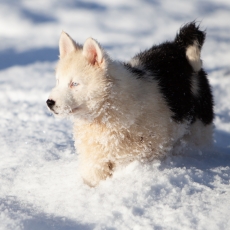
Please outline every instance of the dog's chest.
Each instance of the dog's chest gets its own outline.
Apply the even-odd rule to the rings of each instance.
[[[119,127],[114,126],[110,130],[106,125],[96,124],[86,124],[82,125],[76,124],[74,127],[75,147],[80,155],[86,155],[91,158],[105,158],[113,161],[117,161],[121,160],[123,162],[132,161],[133,159],[146,158],[148,159],[154,155],[158,155],[162,150],[162,146],[166,144],[165,140],[159,138],[159,135],[155,135],[151,132],[137,132],[137,130],[129,130],[123,129]]]

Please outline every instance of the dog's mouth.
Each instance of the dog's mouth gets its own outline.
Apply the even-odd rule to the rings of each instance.
[[[79,107],[77,107],[73,109],[69,108],[64,109],[61,113],[54,110],[52,110],[54,114],[58,115],[59,114],[66,115],[71,114],[69,115],[74,114],[79,110]]]
[[[80,106],[78,106],[74,108],[73,109],[69,107],[64,108],[66,109],[60,110],[60,108],[59,106],[57,110],[56,110],[53,108],[49,108],[50,111],[56,115],[62,115],[60,116],[65,115],[69,115],[67,114],[71,115],[76,113],[80,108]]]
[[[60,114],[53,109],[51,109],[49,108],[50,111],[56,115],[58,115]]]

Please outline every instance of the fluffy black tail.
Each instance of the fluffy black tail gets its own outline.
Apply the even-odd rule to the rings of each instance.
[[[201,31],[198,24],[197,26],[195,21],[194,21],[184,25],[176,36],[174,41],[181,46],[185,48],[189,47],[187,46],[192,46],[195,42],[198,46],[200,50],[201,49],[203,44],[204,43],[206,34],[205,31]]]

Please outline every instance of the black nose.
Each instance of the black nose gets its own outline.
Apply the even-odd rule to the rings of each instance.
[[[49,98],[46,102],[49,108],[52,108],[55,104],[55,100],[54,102],[51,98],[51,101]]]

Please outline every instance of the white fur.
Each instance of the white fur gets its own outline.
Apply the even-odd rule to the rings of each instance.
[[[98,185],[99,181],[111,175],[118,165],[128,163],[136,159],[143,161],[163,157],[170,152],[175,144],[188,133],[188,123],[175,123],[171,118],[172,114],[161,94],[159,90],[156,82],[143,81],[134,77],[121,63],[112,61],[101,47],[94,39],[90,38],[86,41],[83,47],[77,46],[75,42],[63,32],[60,39],[60,59],[56,71],[57,85],[52,91],[49,98],[55,101],[53,112],[59,116],[69,116],[73,117],[74,127],[75,146],[79,154],[80,162],[80,169],[83,177],[86,183],[92,186]],[[196,126],[194,123],[191,133],[196,131]],[[192,47],[188,52],[188,56],[191,60],[192,55],[190,55]]]
[[[199,93],[199,83],[197,74],[196,73],[194,74],[193,75],[191,79],[192,80],[191,84],[191,88],[192,92],[194,95],[198,95]]]
[[[202,62],[200,58],[200,50],[198,44],[198,43],[196,40],[193,45],[189,46],[186,51],[186,56],[189,62],[195,71],[199,71],[200,70],[202,66]]]

